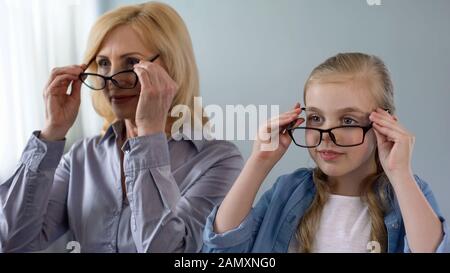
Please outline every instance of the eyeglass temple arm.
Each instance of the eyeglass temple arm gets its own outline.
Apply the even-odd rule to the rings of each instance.
[[[149,62],[153,62],[160,57],[160,54],[157,54],[157,55],[150,59]]]
[[[288,130],[294,129],[294,127],[298,119],[297,119],[293,121],[288,125],[289,126],[285,129]],[[302,107],[301,110],[304,111],[307,109],[304,107]]]

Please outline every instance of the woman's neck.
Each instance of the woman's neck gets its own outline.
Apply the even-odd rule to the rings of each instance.
[[[125,134],[124,138],[125,140],[131,138],[137,137],[138,135],[138,130],[135,121],[131,119],[126,119],[124,120],[125,126]]]

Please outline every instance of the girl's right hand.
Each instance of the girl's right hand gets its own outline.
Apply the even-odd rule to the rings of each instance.
[[[80,96],[81,82],[78,77],[86,68],[86,65],[75,65],[58,68],[54,68],[51,73],[49,80],[44,90],[43,95],[45,106],[45,123],[44,128],[41,132],[40,137],[46,140],[52,141],[64,139],[69,129],[71,128],[75,121],[77,116],[80,104]],[[66,94],[68,87],[72,82],[71,92],[70,96]]]
[[[294,128],[304,122],[304,118],[297,118],[302,111],[299,103],[297,103],[292,110],[284,113],[276,117],[269,120],[265,125],[261,126],[253,146],[253,151],[251,157],[252,158],[267,165],[271,168],[278,162],[287,150],[292,141],[286,129],[295,121]]]

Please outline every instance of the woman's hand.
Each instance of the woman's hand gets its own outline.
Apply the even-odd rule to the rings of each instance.
[[[267,163],[271,168],[278,162],[287,150],[292,141],[286,129],[291,123],[295,121],[294,127],[299,126],[305,120],[297,118],[301,112],[300,104],[298,102],[292,110],[284,113],[276,117],[269,120],[265,125],[261,126],[253,146],[253,151],[251,157],[253,159]]]
[[[373,126],[377,141],[379,158],[382,166],[386,174],[391,181],[398,181],[396,178],[412,176],[411,161],[415,137],[400,125],[395,116],[391,116],[388,112],[379,108],[370,114],[370,119],[373,123]]]
[[[161,66],[156,63],[146,61],[142,61],[134,66],[134,70],[138,75],[141,87],[141,91],[137,108],[135,120],[139,136],[149,135],[160,132],[165,132],[166,125],[169,109],[178,90],[178,85]]]
[[[78,77],[86,68],[86,65],[73,65],[54,69],[53,68],[48,82],[44,90],[43,94],[45,105],[45,123],[44,128],[41,132],[40,137],[46,140],[52,141],[64,139],[69,129],[71,128],[75,121],[77,116],[80,104],[80,96],[81,82]],[[66,94],[68,87],[72,82],[71,92],[70,96]]]

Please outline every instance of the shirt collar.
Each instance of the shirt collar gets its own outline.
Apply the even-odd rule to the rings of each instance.
[[[123,120],[119,120],[114,122],[108,127],[108,128],[105,133],[101,138],[99,142],[99,144],[101,144],[105,141],[109,139],[114,136],[116,139],[122,133],[125,125]]]
[[[176,132],[174,135],[169,138],[169,141],[182,141],[182,140],[191,142],[195,147],[197,150],[198,151],[202,150],[205,144],[206,143],[204,142],[208,140],[193,140],[191,136],[182,132]]]
[[[124,129],[125,124],[123,120],[118,120],[111,124],[108,128],[104,135],[100,138],[99,144],[100,144],[114,136],[116,138],[121,135]],[[187,134],[180,132],[178,132],[174,134],[174,136],[169,138],[167,142],[174,141],[188,141],[192,143],[199,152],[204,146],[206,140],[194,140],[189,136]]]

